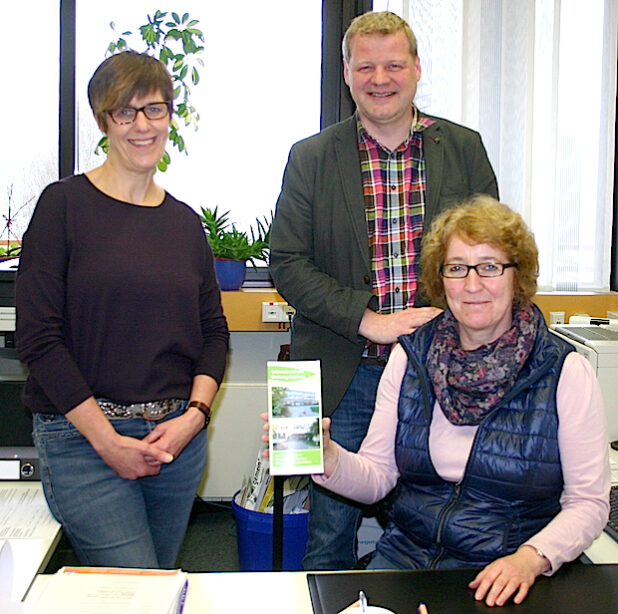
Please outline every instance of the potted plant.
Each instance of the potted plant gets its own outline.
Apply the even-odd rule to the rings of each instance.
[[[245,280],[247,260],[255,267],[255,260],[267,262],[271,221],[265,217],[261,220],[256,218],[256,230],[251,225],[249,233],[238,230],[229,220],[229,211],[219,214],[217,206],[213,209],[207,208],[201,208],[201,220],[215,259],[215,267],[221,290],[238,290]]]
[[[6,214],[2,216],[5,220],[5,224],[0,233],[0,261],[8,260],[16,258],[21,254],[21,241],[20,236],[23,232],[18,229],[20,218],[23,218],[25,214],[31,215],[30,205],[34,199],[34,197],[27,198],[21,206],[15,207],[15,199],[13,195],[14,185],[12,182],[7,188],[7,199]]]
[[[7,260],[15,258],[19,256],[21,251],[21,243],[17,241],[12,241],[0,246],[0,260]]]

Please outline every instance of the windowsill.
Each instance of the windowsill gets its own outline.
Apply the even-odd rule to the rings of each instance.
[[[618,297],[618,292],[614,291],[608,291],[604,292],[596,291],[539,291],[536,296],[585,296],[583,297],[592,296],[614,296]]]
[[[286,332],[289,327],[287,323],[265,323],[261,322],[262,302],[279,302],[284,300],[273,288],[250,287],[235,291],[221,291],[223,309],[228,321],[228,325],[231,332],[250,332],[254,331],[265,332]]]
[[[547,322],[551,319],[549,315],[552,311],[565,311],[565,322],[569,321],[570,316],[577,314],[587,315],[599,317],[606,317],[608,311],[614,311],[618,310],[618,293],[613,291],[607,292],[569,292],[557,291],[553,292],[540,292],[535,296],[533,300],[541,309]]]
[[[285,300],[277,293],[276,288],[249,287],[236,291],[222,291],[222,302],[231,332],[284,332],[288,330],[288,323],[265,323],[261,322],[262,302],[277,302]],[[540,292],[535,296],[534,301],[540,308],[548,323],[550,311],[564,311],[566,323],[573,314],[585,314],[598,317],[606,317],[608,310],[618,311],[618,292],[559,292]]]

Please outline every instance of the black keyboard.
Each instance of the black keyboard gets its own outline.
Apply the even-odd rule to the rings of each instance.
[[[609,520],[605,528],[605,532],[609,534],[618,543],[618,485],[612,485],[610,493],[610,515]]]

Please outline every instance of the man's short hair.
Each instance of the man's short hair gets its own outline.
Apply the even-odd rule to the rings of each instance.
[[[357,17],[352,21],[343,38],[342,45],[342,53],[345,61],[349,62],[351,54],[350,45],[352,38],[357,35],[363,35],[380,34],[384,35],[393,34],[401,30],[404,31],[408,39],[411,56],[415,59],[417,56],[417,41],[415,35],[406,21],[397,15],[388,11],[382,12],[367,12]]]

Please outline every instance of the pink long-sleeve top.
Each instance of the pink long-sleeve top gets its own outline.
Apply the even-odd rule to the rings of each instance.
[[[609,506],[610,470],[605,416],[601,390],[594,371],[584,357],[572,351],[565,360],[557,388],[558,438],[565,487],[560,498],[561,510],[552,521],[525,543],[541,551],[551,562],[551,575],[565,562],[574,560],[599,536],[608,520]],[[402,347],[398,344],[392,352],[379,386],[374,414],[367,434],[357,455],[337,446],[338,460],[331,476],[313,476],[316,483],[348,498],[365,503],[373,503],[384,497],[396,484],[399,474],[395,460],[395,438],[398,420],[398,403],[401,384],[407,365],[407,357]],[[462,478],[478,426],[456,426],[448,423],[437,401],[434,407],[429,439],[430,456],[437,472],[445,481],[459,482]]]

